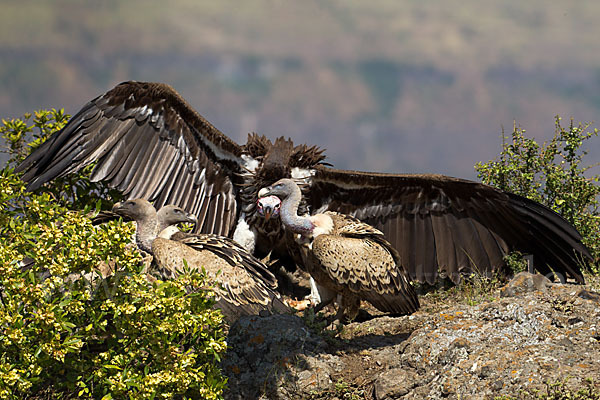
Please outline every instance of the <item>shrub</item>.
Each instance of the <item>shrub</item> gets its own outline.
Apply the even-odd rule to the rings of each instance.
[[[502,149],[499,157],[486,163],[478,163],[475,167],[482,182],[524,196],[548,206],[572,223],[583,236],[583,243],[590,249],[595,261],[591,268],[594,273],[599,273],[600,249],[600,221],[598,197],[600,193],[599,175],[589,176],[589,169],[597,165],[584,165],[584,156],[588,153],[583,150],[584,143],[598,135],[598,129],[590,130],[590,124],[574,124],[572,119],[567,129],[561,125],[561,118],[557,116],[555,123],[555,133],[553,138],[540,146],[534,139],[525,137],[525,130],[514,125],[511,138],[503,137]]]
[[[27,397],[72,398],[220,398],[226,381],[216,366],[225,349],[223,318],[220,312],[211,308],[214,303],[212,292],[206,289],[204,274],[188,272],[171,281],[150,283],[146,278],[141,256],[131,241],[134,230],[133,225],[113,221],[95,228],[86,214],[91,210],[89,205],[81,211],[69,211],[67,206],[75,208],[62,193],[60,185],[79,185],[79,174],[62,183],[48,185],[38,194],[26,193],[24,184],[11,168],[5,167],[0,173],[0,399],[15,399]],[[25,136],[37,126],[40,141],[63,124],[62,113],[54,111],[36,113],[33,127],[22,120],[5,121],[0,131],[6,138],[10,133],[11,164],[20,161],[27,153]],[[98,199],[107,192],[94,192],[84,199],[74,191],[78,204]]]

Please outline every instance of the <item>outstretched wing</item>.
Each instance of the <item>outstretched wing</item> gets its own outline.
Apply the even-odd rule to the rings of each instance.
[[[332,210],[352,215],[380,229],[391,244],[395,247],[412,278],[422,282],[434,283],[439,271],[445,273],[455,282],[459,282],[461,273],[473,271],[488,274],[505,265],[503,256],[514,249],[533,256],[536,269],[543,274],[554,272],[565,278],[571,277],[580,282],[584,281],[579,265],[584,261],[592,259],[588,249],[581,243],[581,236],[574,227],[552,210],[534,201],[475,182],[438,175],[382,174],[340,170],[317,166],[312,177],[308,196],[312,211]]]
[[[198,216],[198,231],[228,235],[235,223],[237,207],[232,178],[233,174],[239,172],[243,163],[241,147],[225,136],[191,108],[187,102],[171,87],[162,83],[124,82],[102,95],[88,102],[69,122],[63,129],[53,135],[17,167],[17,172],[24,171],[23,179],[28,183],[28,189],[33,190],[54,179],[78,171],[90,164],[96,163],[91,177],[92,181],[103,181],[111,187],[122,191],[127,198],[144,198],[154,202],[156,209],[168,204],[174,204]]]

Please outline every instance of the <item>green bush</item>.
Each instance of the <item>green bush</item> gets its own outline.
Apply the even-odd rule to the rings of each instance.
[[[37,194],[28,193],[18,175],[6,166],[0,173],[0,399],[41,398],[127,398],[134,399],[157,398],[220,398],[226,381],[218,368],[218,362],[226,347],[222,314],[211,308],[214,303],[212,292],[206,289],[204,275],[189,272],[172,281],[150,283],[145,274],[141,256],[131,241],[134,230],[132,223],[113,222],[94,227],[86,215],[91,207],[78,211],[69,211],[74,205],[66,200],[68,196],[55,196],[61,190],[53,183]],[[11,163],[18,162],[27,152],[19,153],[27,145],[23,135],[31,130],[23,120],[4,121],[3,135],[12,134],[15,141],[11,143]],[[59,113],[51,111],[53,128],[46,130],[48,121],[40,123],[40,137],[44,137],[62,124]],[[45,112],[35,114],[43,122]],[[26,266],[20,262],[30,258]],[[70,178],[77,185],[77,176]]]
[[[6,141],[8,146],[8,151],[10,155],[9,164],[19,163],[30,153],[31,149],[35,149],[49,137],[54,132],[64,127],[70,117],[63,109],[57,110],[54,109],[50,110],[41,110],[34,112],[32,125],[28,125],[29,120],[33,117],[30,113],[25,114],[23,119],[2,120],[3,124],[0,128],[0,132]]]
[[[550,207],[575,226],[582,235],[584,244],[590,249],[595,261],[591,268],[594,273],[599,273],[600,249],[600,221],[598,195],[600,194],[600,187],[597,183],[599,179],[599,175],[589,176],[589,169],[597,165],[584,165],[584,156],[588,153],[583,150],[584,143],[598,135],[598,129],[590,130],[590,124],[574,124],[572,119],[567,129],[561,125],[561,118],[557,116],[555,123],[555,136],[548,142],[540,145],[533,139],[525,137],[525,130],[514,125],[511,138],[503,137],[502,150],[499,157],[486,163],[478,163],[475,167],[481,180],[485,183],[529,198]]]

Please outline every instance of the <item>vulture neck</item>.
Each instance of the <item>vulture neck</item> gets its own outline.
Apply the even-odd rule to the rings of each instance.
[[[298,208],[300,203],[302,194],[298,186],[294,185],[292,193],[282,201],[280,216],[282,222],[285,227],[295,233],[301,234],[303,236],[308,237],[312,237],[315,226],[309,217],[302,217],[297,215]]]
[[[153,240],[157,238],[158,232],[158,222],[156,217],[148,216],[144,216],[144,217],[136,220],[136,243],[140,249],[145,251],[152,254],[152,244]]]
[[[158,235],[159,238],[168,239],[170,240],[176,233],[180,232],[178,228],[176,226],[170,225],[172,226],[167,226],[166,228],[162,229]]]

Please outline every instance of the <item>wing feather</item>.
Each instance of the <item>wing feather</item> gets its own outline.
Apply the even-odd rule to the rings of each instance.
[[[277,287],[277,281],[275,277],[264,263],[253,256],[237,243],[229,238],[217,235],[209,234],[192,234],[178,233],[179,237],[175,237],[175,239],[196,250],[207,249],[217,254],[232,266],[243,267],[246,271],[272,289]]]
[[[257,259],[252,259],[249,254],[241,255],[237,253],[237,249],[232,249],[227,239],[212,235],[189,235],[179,232],[175,240],[170,240],[158,238],[153,243],[153,251],[155,260],[161,272],[169,277],[176,275],[178,270],[183,266],[185,260],[189,268],[206,270],[209,283],[213,285],[217,300],[216,306],[222,310],[229,323],[233,322],[243,315],[257,314],[264,310],[272,312],[286,312],[290,309],[281,301],[278,293],[274,290],[276,281],[274,276],[264,277],[271,273]],[[264,268],[260,273],[254,268]]]
[[[123,171],[127,166],[127,161],[132,154],[138,151],[140,145],[137,141],[127,140],[118,140],[115,144],[111,151],[107,161],[105,164],[110,166],[110,172],[106,175],[105,179],[112,182],[115,188],[119,188],[120,180],[118,177],[120,173],[127,173],[127,171]],[[130,130],[141,142],[145,140],[144,130],[134,124]]]
[[[205,222],[206,224],[206,230],[211,231],[212,231],[216,222],[217,211],[212,205],[214,200],[216,196],[215,196],[211,198],[210,197],[211,206],[208,207],[207,217]]]
[[[140,136],[140,143],[132,147],[126,156],[126,159],[122,166],[113,179],[114,182],[118,190],[124,191],[129,185],[132,178],[140,168],[141,163],[151,151],[150,147],[157,135],[154,135],[151,127],[146,126],[146,129],[141,129]]]
[[[173,169],[177,166],[180,155],[173,147],[167,147],[159,146],[157,150],[158,156],[154,159],[159,161],[154,164],[154,168],[143,168],[144,171],[140,179],[148,183],[145,185],[137,185],[131,189],[130,197],[135,198],[142,198],[149,199],[153,197],[155,193],[161,194],[166,193],[165,185],[169,182],[172,182],[171,175]]]
[[[410,221],[414,216],[414,214],[401,215],[398,234],[402,238],[399,242],[398,250],[401,256],[402,264],[404,266],[415,266],[413,250],[415,237],[414,230],[415,226]],[[424,274],[413,267],[412,272],[418,281],[424,282],[426,278]]]
[[[148,172],[142,167],[148,164],[149,160],[156,160],[156,155],[160,150],[158,135],[152,135],[147,147],[146,151],[142,153],[142,156],[137,158],[136,162],[132,168],[132,172],[128,176],[127,181],[122,184],[124,193],[129,193],[134,197],[133,191],[140,179]]]
[[[435,263],[435,270],[429,269],[427,279],[424,281],[430,284],[435,283],[438,269],[446,272],[448,276],[452,277],[457,271],[457,261],[453,237],[451,227],[448,223],[444,214],[437,212],[431,214],[431,218],[435,244],[435,254],[436,258]]]
[[[160,209],[161,206],[167,204],[177,204],[169,202],[171,198],[172,191],[175,186],[181,182],[181,179],[175,179],[179,176],[182,176],[185,166],[185,164],[180,153],[175,151],[175,157],[167,167],[164,176],[160,176],[158,181],[161,189],[160,194],[154,201],[154,206]]]

